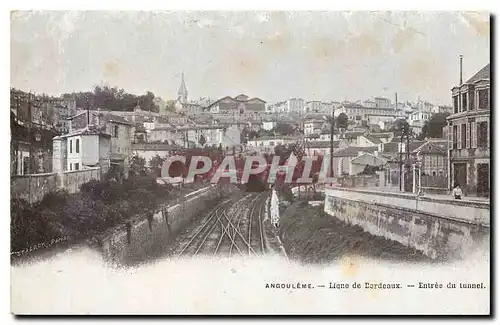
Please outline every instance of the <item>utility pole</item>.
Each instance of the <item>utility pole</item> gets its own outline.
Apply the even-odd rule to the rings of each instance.
[[[33,161],[32,138],[32,95],[30,91],[28,99],[28,119],[29,117],[28,126],[28,137],[29,149],[28,170],[28,203],[31,204],[31,181],[32,167],[34,160]]]
[[[32,152],[32,95],[30,91],[28,102],[29,100],[28,111],[28,117],[29,119],[28,124],[29,152],[29,156],[28,173],[31,174],[32,172],[33,167],[32,165],[33,161]]]
[[[334,110],[336,110],[332,107],[331,126],[330,146],[330,172],[332,179],[334,175],[333,168],[333,141],[334,131],[335,121]]]
[[[401,126],[400,146],[399,150],[400,152],[399,158],[400,170],[399,179],[400,191],[403,191],[403,163],[402,158],[403,148],[404,130],[404,125]]]
[[[410,132],[409,125],[406,130],[406,159],[405,170],[405,174],[409,175],[410,173],[410,167],[409,163],[410,159]],[[413,179],[413,182],[415,182],[415,179]],[[406,192],[406,187],[405,190]]]
[[[87,100],[87,104],[86,102],[87,106],[86,104],[87,108],[87,128],[89,127],[90,123],[90,105],[88,97]]]

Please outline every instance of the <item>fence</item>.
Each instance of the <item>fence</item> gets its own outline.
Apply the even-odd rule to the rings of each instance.
[[[420,178],[420,188],[422,192],[431,193],[441,193],[443,194],[447,192],[448,182],[447,176],[443,176],[435,175],[437,176],[429,175],[421,175]]]
[[[358,175],[354,176],[344,176],[339,178],[339,182],[341,187],[348,187],[352,188],[365,187],[378,187],[379,185],[379,176],[377,175]]]
[[[31,204],[41,200],[44,196],[50,192],[57,190],[58,184],[58,175],[55,173],[45,173],[43,174],[15,175],[11,176],[11,196],[14,198],[19,198],[27,201]]]
[[[63,173],[63,181],[62,183],[64,188],[70,193],[75,193],[79,191],[81,185],[93,179],[97,180],[101,180],[101,170],[98,166],[93,168],[91,168],[74,171],[67,171]]]

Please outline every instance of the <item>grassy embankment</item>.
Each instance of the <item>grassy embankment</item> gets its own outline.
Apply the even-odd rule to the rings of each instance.
[[[304,202],[293,202],[280,217],[280,235],[289,258],[298,260],[305,263],[322,263],[338,259],[345,255],[353,255],[390,260],[421,261],[428,261],[428,258],[419,252],[394,241],[372,235],[366,232],[359,226],[350,226],[331,216],[323,211],[323,205],[313,207]]]
[[[63,245],[79,240],[91,238],[92,236],[124,222],[140,213],[146,215],[155,211],[159,206],[176,200],[189,192],[208,185],[203,183],[193,183],[180,188],[157,184],[154,177],[146,176],[141,176],[119,181],[110,180],[106,181],[93,181],[83,184],[79,193],[72,194],[62,191],[46,195],[40,202],[30,205],[26,201],[18,199],[11,199],[11,254],[12,258],[28,255],[33,252],[42,250],[54,244]]]

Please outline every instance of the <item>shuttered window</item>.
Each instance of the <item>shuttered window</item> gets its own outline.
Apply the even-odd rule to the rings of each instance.
[[[491,123],[487,122],[487,148],[491,147],[490,146],[490,124]]]
[[[466,125],[466,146],[465,146],[466,148],[470,148],[470,123],[467,122]]]
[[[450,126],[448,126],[448,130],[447,134],[448,138],[448,149],[452,149],[453,147],[453,128],[450,124]]]
[[[461,142],[462,136],[461,137],[462,131],[461,133],[462,129],[461,126],[457,126],[457,141],[456,139],[457,145],[457,149],[462,149],[462,140]]]
[[[471,125],[471,131],[472,135],[471,140],[471,148],[477,148],[477,126],[476,122],[472,122]]]

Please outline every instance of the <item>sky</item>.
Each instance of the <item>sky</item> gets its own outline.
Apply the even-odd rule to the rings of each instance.
[[[415,100],[419,97],[437,104],[451,104],[451,88],[459,82],[459,54],[464,55],[463,74],[465,80],[490,62],[490,36],[489,15],[484,13],[434,12],[263,12],[239,11],[184,12],[54,11],[24,12],[18,11],[11,14],[11,86],[22,90],[53,95],[76,91],[89,91],[96,85],[106,84],[123,88],[129,93],[140,94],[150,91],[164,99],[176,99],[183,71],[190,99],[205,97],[216,99],[226,96],[236,96],[241,93],[273,103],[293,97],[323,101],[362,100],[378,95],[393,99],[397,91],[399,100]]]

